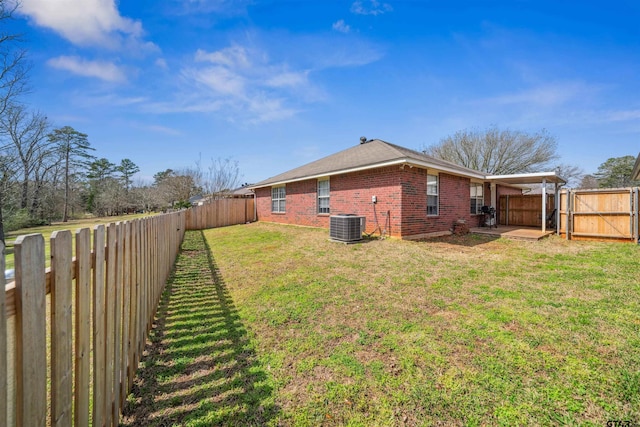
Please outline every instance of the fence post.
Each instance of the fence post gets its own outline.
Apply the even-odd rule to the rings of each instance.
[[[50,239],[51,259],[51,426],[72,426],[72,390],[73,386],[72,361],[72,332],[72,288],[73,284],[72,259],[72,236],[70,231],[55,231]]]
[[[138,308],[137,303],[138,297],[137,260],[139,256],[139,251],[137,245],[139,236],[138,229],[139,220],[135,219],[131,224],[131,239],[130,246],[131,250],[130,271],[130,285],[131,289],[130,306],[129,333],[129,344],[128,375],[127,392],[132,387],[137,365],[136,361],[137,347],[137,324]]]
[[[45,264],[44,239],[42,235],[32,234],[18,237],[14,245],[16,300],[16,371],[17,375],[16,422],[17,426],[45,426],[46,422],[47,406],[46,386],[47,379],[46,336],[46,315]]]
[[[568,189],[566,195],[567,193],[566,202],[566,225],[565,229],[566,233],[566,240],[570,240],[570,227],[572,223],[571,217],[573,216],[572,207],[573,200],[572,193],[570,189]]]
[[[114,357],[115,345],[114,339],[115,333],[115,309],[116,287],[116,258],[117,225],[112,223],[107,227],[106,266],[106,285],[105,300],[106,312],[105,316],[106,334],[106,359],[105,376],[106,380],[105,389],[105,411],[106,425],[109,426],[118,420],[113,420],[114,378],[115,361]]]
[[[90,229],[84,228],[76,232],[76,243],[75,318],[75,361],[74,420],[76,426],[89,425],[90,379],[90,341],[91,331],[90,327],[91,313],[91,264]]]
[[[6,313],[6,298],[5,294],[6,290],[5,271],[5,248],[3,242],[0,240],[0,346],[8,350],[7,333],[7,327],[6,323],[7,319]],[[8,387],[7,364],[7,351],[0,351],[0,425],[8,425],[7,401],[8,395],[7,391]]]
[[[131,222],[128,221],[123,224],[122,241],[123,239],[123,280],[122,284],[123,288],[123,299],[121,305],[123,310],[122,321],[122,342],[121,363],[120,367],[121,373],[120,396],[119,406],[122,407],[124,404],[128,387],[128,378],[129,344],[129,339],[131,292],[131,265],[130,261],[131,253]]]
[[[122,305],[123,299],[123,223],[119,221],[116,225],[116,247],[114,260],[116,265],[116,275],[114,295],[115,307],[114,316],[114,361],[113,376],[113,412],[112,419],[113,425],[119,425],[120,403],[121,362],[122,338],[122,317],[123,309]]]
[[[94,228],[93,250],[94,254],[93,285],[93,404],[93,425],[100,427],[104,426],[106,421],[106,383],[106,336],[105,338],[106,326],[105,273],[105,229],[104,225],[99,225]]]
[[[638,207],[640,204],[638,201],[638,187],[634,187],[633,192],[633,201],[634,205],[633,210],[633,214],[635,219],[634,224],[634,229],[636,244],[640,243],[640,231],[638,228],[638,215],[640,212],[638,212]]]

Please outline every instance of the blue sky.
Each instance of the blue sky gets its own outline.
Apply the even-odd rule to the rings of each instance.
[[[56,126],[69,125],[87,134],[98,155],[116,163],[128,157],[142,168],[138,178],[150,180],[157,171],[194,166],[199,157],[204,167],[214,158],[229,158],[238,161],[244,181],[253,183],[359,143],[359,137],[378,138],[417,150],[459,130],[496,126],[529,132],[546,129],[558,140],[559,163],[577,165],[589,174],[610,157],[639,154],[640,146],[640,4],[637,0],[600,2],[534,1],[352,1],[132,0],[24,0],[14,28],[24,34],[31,64],[29,106],[46,114]]]

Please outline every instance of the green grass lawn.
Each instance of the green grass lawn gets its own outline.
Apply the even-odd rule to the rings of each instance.
[[[46,226],[42,226],[22,229],[17,230],[6,233],[5,239],[6,241],[6,269],[14,269],[14,251],[13,246],[17,238],[22,235],[33,234],[42,234],[45,240],[45,254],[47,261],[47,267],[50,254],[50,238],[53,232],[60,230],[70,230],[74,231],[83,228],[92,228],[96,225],[102,224],[106,225],[115,222],[131,220],[152,215],[151,214],[135,214],[111,217],[91,218],[76,220],[71,220],[65,223],[61,222]],[[73,241],[75,248],[75,238]]]
[[[128,408],[125,425],[347,425],[351,426],[446,425],[605,425],[608,420],[640,421],[640,280],[638,276],[639,247],[629,244],[567,241],[554,237],[538,242],[495,240],[470,235],[420,242],[373,240],[353,246],[329,242],[327,230],[258,223],[188,233],[175,273],[165,293],[150,348]]]

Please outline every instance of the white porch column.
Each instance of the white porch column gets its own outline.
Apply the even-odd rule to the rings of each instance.
[[[542,233],[546,233],[546,215],[547,217],[546,210],[546,178],[543,178],[542,181]]]
[[[554,199],[555,219],[556,229],[555,231],[558,236],[560,233],[559,208],[559,204],[560,200],[559,193],[560,189],[558,184],[556,181],[555,186]]]
[[[497,200],[496,189],[496,185],[495,183],[491,183],[490,185],[491,199],[491,206],[497,209]]]

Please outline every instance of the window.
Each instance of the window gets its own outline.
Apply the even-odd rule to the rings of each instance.
[[[438,215],[438,175],[431,175],[427,174],[427,215]]]
[[[317,194],[318,200],[318,213],[325,214],[330,213],[330,208],[329,204],[330,196],[330,183],[329,179],[318,180]]]
[[[483,189],[483,184],[475,183],[470,183],[470,214],[481,214],[481,209],[484,204]]]
[[[272,187],[272,212],[281,213],[285,213],[286,201],[286,190],[284,185],[280,187]]]

